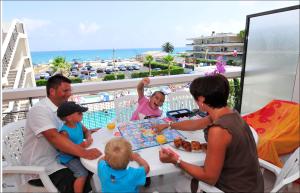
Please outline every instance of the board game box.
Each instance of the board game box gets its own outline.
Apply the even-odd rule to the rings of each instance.
[[[151,118],[153,119],[146,119],[138,121],[134,121],[126,123],[121,123],[118,125],[118,129],[122,137],[123,137],[129,141],[132,145],[133,150],[137,150],[150,147],[157,146],[160,144],[156,141],[156,134],[152,129],[153,125],[165,123],[167,122],[167,119],[155,118]],[[164,129],[166,130],[163,130],[161,134],[162,134],[166,137],[167,143],[173,142],[174,139],[178,137],[185,138],[185,137],[176,130]]]

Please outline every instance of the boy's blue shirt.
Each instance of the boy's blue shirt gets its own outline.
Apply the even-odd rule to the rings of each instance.
[[[83,142],[84,136],[83,132],[82,125],[79,121],[77,124],[76,122],[76,128],[70,128],[66,125],[65,124],[60,128],[59,132],[65,131],[68,135],[70,140],[74,143],[77,144],[81,144]],[[59,157],[60,162],[64,164],[67,163],[74,158],[74,156],[60,152],[58,157]]]
[[[135,193],[139,192],[139,186],[143,186],[145,184],[146,178],[146,173],[144,167],[135,168],[129,167],[127,169],[121,170],[116,170],[110,167],[105,160],[101,160],[98,164],[97,173],[98,171],[98,176],[100,180],[102,188],[102,191],[106,193],[111,192],[111,193],[120,192],[124,192],[128,193],[130,192]]]

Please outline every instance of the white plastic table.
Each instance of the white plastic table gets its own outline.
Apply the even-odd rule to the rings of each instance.
[[[151,147],[143,149],[136,151],[149,163],[150,167],[150,171],[147,176],[152,177],[150,176],[155,176],[179,171],[181,170],[172,164],[166,163],[162,163],[159,159],[159,152],[160,146],[154,146],[156,147]],[[175,148],[169,144],[164,144],[163,147],[168,147],[170,148],[180,155],[180,156],[184,161],[201,166],[205,165],[204,164],[206,154],[203,152],[188,152],[181,150]],[[103,128],[92,134],[93,139],[93,143],[89,148],[98,148],[104,154],[105,145],[110,139],[114,137],[114,131],[109,130],[105,128]],[[186,137],[187,139],[192,140],[200,141],[200,143],[205,143],[204,134],[203,130],[199,130],[197,131],[179,131],[182,135]],[[82,158],[81,159],[82,164],[90,171],[97,174],[97,164],[99,159],[89,160]],[[255,130],[250,127],[254,137],[256,145],[258,141],[258,136]],[[135,162],[130,162],[130,166],[136,167],[139,165]]]
[[[181,170],[172,164],[162,163],[159,159],[159,152],[160,146],[154,146],[156,147],[151,147],[135,151],[139,153],[141,156],[143,158],[149,163],[150,167],[150,171],[147,176],[155,176],[179,171]],[[98,148],[103,154],[104,152],[105,145],[111,138],[115,137],[113,136],[114,131],[111,131],[105,128],[103,128],[92,134],[93,139],[93,143],[89,148]],[[175,152],[179,154],[184,161],[195,164],[200,165],[204,165],[205,156],[205,152],[186,152],[182,150],[179,150],[168,144],[164,144],[163,147],[168,147],[172,148]],[[200,141],[201,144],[205,142],[203,130],[198,131],[178,131],[190,140],[195,140]],[[81,159],[82,164],[90,171],[97,174],[97,164],[99,159],[89,160],[82,158]],[[130,162],[129,166],[136,167],[139,165],[135,162]]]

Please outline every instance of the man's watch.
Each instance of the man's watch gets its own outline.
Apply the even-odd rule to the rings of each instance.
[[[175,165],[177,166],[175,167],[179,167],[181,162],[181,158],[179,156],[178,158]]]

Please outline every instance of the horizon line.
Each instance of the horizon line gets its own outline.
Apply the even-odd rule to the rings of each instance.
[[[137,47],[133,48],[108,48],[102,49],[104,48],[100,49],[102,48],[98,49],[100,48],[96,49],[82,49],[66,50],[38,50],[40,51],[34,50],[29,51],[31,52],[50,52],[65,51],[81,51],[96,50],[116,50],[114,51],[119,50],[134,49],[159,49],[157,48],[161,49],[161,47],[142,47],[136,48]],[[185,46],[174,46],[174,48],[188,48]]]

